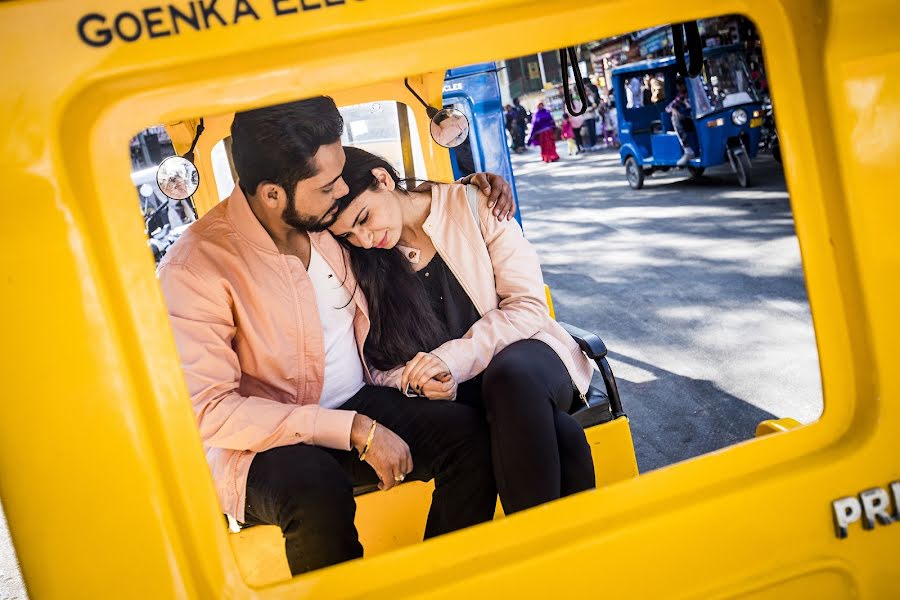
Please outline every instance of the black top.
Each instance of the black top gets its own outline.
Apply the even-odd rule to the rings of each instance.
[[[423,284],[431,300],[432,307],[439,319],[445,323],[449,334],[448,340],[461,338],[480,317],[479,313],[461,285],[439,254],[435,255],[428,264],[417,272],[417,276]]]

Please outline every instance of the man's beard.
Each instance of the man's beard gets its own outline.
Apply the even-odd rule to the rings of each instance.
[[[337,214],[327,215],[321,218],[312,218],[301,216],[295,206],[295,201],[293,193],[288,193],[288,200],[281,216],[282,220],[288,225],[302,232],[320,232],[325,230],[336,221]]]

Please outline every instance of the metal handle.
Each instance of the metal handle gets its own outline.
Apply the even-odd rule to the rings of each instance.
[[[587,96],[585,88],[578,65],[577,57],[575,48],[571,47],[567,47],[559,50],[560,63],[561,67],[566,108],[570,115],[575,116],[579,116],[585,113],[587,109]],[[568,61],[571,61],[572,68],[576,75],[575,83],[581,104],[581,110],[575,110],[569,85]]]
[[[672,25],[672,29],[677,72],[685,77],[695,77],[700,74],[702,67],[702,44],[696,20]],[[689,63],[685,62],[685,52],[684,47],[686,37],[689,56]]]

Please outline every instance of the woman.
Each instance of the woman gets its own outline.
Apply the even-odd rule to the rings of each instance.
[[[349,248],[351,266],[368,303],[371,326],[363,351],[375,384],[391,386],[435,400],[454,400],[474,406],[485,411],[492,435],[492,461],[504,510],[510,513],[595,486],[591,452],[582,429],[566,411],[587,390],[592,372],[591,364],[567,333],[549,316],[537,257],[516,223],[494,220],[483,196],[477,191],[477,222],[468,201],[466,185],[434,183],[429,192],[407,191],[393,168],[385,160],[355,148],[345,148],[347,162],[342,175],[350,191],[340,202],[338,218],[329,230]]]
[[[559,157],[556,150],[554,137],[556,125],[550,111],[546,109],[543,103],[539,103],[533,116],[529,145],[540,145],[542,160],[548,163],[558,161]]]

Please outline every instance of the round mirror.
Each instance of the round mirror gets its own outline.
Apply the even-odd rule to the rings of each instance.
[[[169,198],[175,200],[185,200],[195,193],[199,186],[199,173],[193,163],[184,157],[172,156],[165,159],[159,166],[157,172],[157,183],[161,191]]]
[[[465,114],[458,110],[453,108],[448,108],[440,111],[432,118],[430,129],[432,137],[436,143],[443,147],[450,148],[454,148],[460,145],[467,139],[469,131],[469,122]]]

